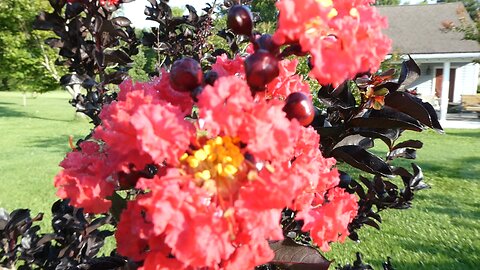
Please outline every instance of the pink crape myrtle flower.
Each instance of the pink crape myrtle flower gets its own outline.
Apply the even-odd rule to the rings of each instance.
[[[145,261],[143,269],[155,269],[159,264],[165,269],[249,269],[273,259],[273,254],[268,245],[268,240],[279,240],[283,238],[279,220],[284,207],[293,207],[295,200],[307,191],[323,194],[338,183],[338,173],[332,169],[334,159],[324,159],[318,149],[318,137],[313,129],[305,129],[295,120],[291,121],[286,118],[281,103],[264,100],[254,100],[245,81],[234,75],[220,77],[213,86],[206,86],[198,98],[199,121],[191,124],[197,131],[188,133],[190,137],[190,144],[184,146],[183,155],[176,161],[166,161],[167,169],[166,174],[149,179],[141,179],[136,187],[148,191],[130,203],[122,215],[116,236],[120,254]],[[129,112],[130,117],[144,117],[135,112]],[[317,140],[309,144],[301,141],[306,138]],[[173,142],[162,143],[177,149]],[[319,169],[312,166],[329,166]],[[345,224],[338,232],[346,230]],[[307,162],[311,157],[315,162]],[[304,204],[306,210],[310,202]],[[332,239],[326,239],[324,245]]]
[[[56,185],[62,198],[76,198],[78,193],[85,194],[70,203],[92,213],[106,212],[111,205],[107,197],[121,187],[120,176],[154,165],[163,169],[150,178],[139,177],[134,184],[140,194],[130,201],[121,215],[116,234],[119,253],[138,261],[144,261],[142,269],[251,269],[274,258],[273,251],[269,248],[268,241],[284,239],[279,222],[283,208],[295,209],[306,222],[304,229],[310,231],[317,244],[325,250],[332,241],[342,240],[348,233],[347,226],[353,217],[357,206],[355,197],[337,188],[339,179],[334,160],[324,158],[319,149],[319,137],[313,128],[305,128],[295,119],[287,120],[281,99],[252,94],[241,74],[241,58],[235,60],[221,59],[215,69],[231,70],[218,77],[213,86],[206,85],[197,98],[198,119],[185,118],[193,103],[182,96],[174,95],[164,74],[150,83],[133,83],[129,80],[122,85],[117,100],[105,106],[100,115],[102,122],[94,131],[92,140],[82,144],[82,150],[70,154],[62,164],[64,170],[57,175]],[[289,88],[290,83],[302,85],[301,78],[295,75],[296,62],[285,61],[281,64],[283,72],[272,86],[272,95],[280,97],[298,89]]]
[[[257,99],[274,99],[285,100],[288,95],[294,92],[302,92],[311,98],[310,88],[308,83],[304,81],[301,75],[296,74],[296,70],[298,65],[298,60],[296,59],[291,60],[285,59],[279,62],[279,76],[266,85],[266,88],[264,92],[257,92]],[[230,59],[224,54],[217,57],[216,61],[212,66],[212,71],[215,71],[219,77],[228,76],[236,76],[245,80],[245,71],[244,62],[245,58],[237,55],[234,59]],[[253,53],[253,44],[250,52]]]
[[[258,92],[257,95],[265,95],[265,98],[274,98],[284,100],[292,93],[297,92],[301,92],[310,97],[311,99],[311,94],[309,84],[305,81],[303,79],[301,75],[296,74],[296,69],[298,65],[298,59],[289,60],[285,59],[279,62],[279,76],[274,79],[267,86],[265,92]]]
[[[388,26],[386,18],[380,16],[375,7],[371,6],[374,0],[279,0],[276,5],[280,12],[279,21],[279,26],[273,37],[274,41],[279,45],[284,44],[298,43],[304,52],[309,52],[312,57],[313,68],[309,76],[316,78],[322,85],[331,84],[337,86],[347,79],[351,79],[358,73],[369,71],[375,72],[390,49],[391,41],[380,31]]]
[[[54,185],[57,189],[57,196],[63,199],[70,199],[72,205],[79,207],[83,207],[86,212],[97,213],[107,212],[111,205],[111,201],[105,198],[114,192],[115,184],[115,180],[110,175],[112,171],[112,164],[108,162],[108,158],[105,149],[102,149],[102,146],[95,142],[87,141],[80,143],[81,151],[76,150],[67,154],[67,156],[59,165],[64,168],[54,179]]]

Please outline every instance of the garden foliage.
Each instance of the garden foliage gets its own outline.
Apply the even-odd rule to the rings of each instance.
[[[227,0],[220,6],[207,6],[201,16],[192,6],[187,6],[188,16],[174,17],[167,0],[150,0],[145,13],[160,25],[143,34],[141,43],[157,51],[159,61],[158,72],[148,82],[135,82],[125,77],[140,44],[126,18],[112,15],[123,1],[51,0],[53,12],[39,14],[35,27],[53,32],[59,37],[46,40],[49,45],[59,49],[59,63],[68,66],[70,72],[61,78],[63,85],[81,84],[88,92],[77,96],[73,103],[82,103],[94,126],[92,132],[79,142],[60,164],[62,169],[54,179],[58,196],[66,201],[56,203],[54,209],[66,211],[69,222],[56,223],[53,236],[38,234],[26,209],[4,216],[0,232],[6,241],[3,264],[10,266],[19,258],[29,267],[46,267],[60,261],[69,266],[64,269],[97,269],[95,263],[104,263],[104,269],[139,267],[143,269],[274,269],[279,266],[294,269],[327,269],[330,264],[318,251],[329,251],[331,242],[343,241],[348,237],[358,241],[357,230],[365,225],[379,228],[381,210],[409,208],[415,191],[426,187],[421,169],[413,163],[411,169],[393,166],[396,158],[414,159],[422,143],[414,140],[400,141],[404,130],[420,131],[430,128],[442,132],[433,107],[407,92],[407,87],[419,76],[420,70],[413,60],[405,61],[397,79],[394,70],[375,72],[390,49],[390,40],[380,32],[387,24],[368,0],[343,1],[293,0],[278,0],[278,27],[273,35],[254,32],[255,15],[250,12],[249,2],[239,5]],[[96,229],[107,222],[113,224],[118,253],[106,258],[97,258],[97,251],[107,233]],[[375,142],[385,143],[389,149],[388,157],[380,157],[369,151]],[[362,173],[358,177],[336,169],[337,160],[358,169]],[[227,41],[229,50],[217,48],[208,41],[214,33]],[[226,16],[227,28],[215,33],[212,28],[215,16]],[[308,58],[310,71],[308,77],[296,72],[300,58]],[[16,244],[33,241],[25,251]],[[119,84],[119,92],[110,90],[109,84]],[[59,250],[68,250],[73,257],[66,258]],[[358,258],[358,269],[369,269]],[[312,99],[318,100],[319,108],[313,105]],[[320,89],[311,89],[310,85],[319,85]]]

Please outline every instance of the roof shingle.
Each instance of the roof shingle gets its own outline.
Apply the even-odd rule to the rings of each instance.
[[[464,34],[456,31],[444,31],[444,23],[448,22],[452,22],[456,25],[460,25],[459,17],[467,15],[466,21],[472,22],[467,13],[460,11],[465,8],[460,1],[455,3],[446,3],[431,5],[416,5],[384,6],[378,7],[380,13],[388,18],[389,24],[389,28],[384,31],[393,40],[393,52],[405,54],[453,53],[480,52],[480,46],[476,41],[464,39]]]

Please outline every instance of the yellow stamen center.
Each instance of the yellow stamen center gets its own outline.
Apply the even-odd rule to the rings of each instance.
[[[359,12],[356,8],[352,8],[349,13],[350,15],[351,16],[355,18],[359,17],[360,16]]]
[[[218,192],[218,189],[228,188],[233,185],[232,181],[239,171],[244,159],[239,146],[240,142],[237,138],[233,138],[228,136],[219,136],[207,141],[202,148],[196,150],[189,154],[185,153],[180,159],[181,162],[186,165],[186,169],[192,174],[194,175],[197,184],[213,195]]]
[[[329,20],[330,19],[331,19],[337,16],[338,15],[338,11],[334,8],[332,8],[328,14],[327,16]]]

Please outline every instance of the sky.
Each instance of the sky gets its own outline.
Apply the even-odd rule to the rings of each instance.
[[[124,15],[131,20],[134,27],[139,28],[147,27],[152,26],[156,26],[156,23],[152,22],[145,21],[145,17],[144,13],[145,7],[149,2],[146,0],[137,0],[132,2],[124,4]],[[209,2],[213,2],[213,0],[170,0],[169,3],[172,6],[185,7],[186,4],[192,5],[199,12],[205,7],[205,3]],[[407,2],[410,4],[416,4],[422,2],[422,0],[401,0],[401,4]],[[430,0],[427,2],[437,2],[434,0]],[[218,0],[216,1],[222,1]]]

